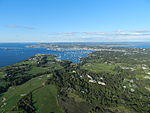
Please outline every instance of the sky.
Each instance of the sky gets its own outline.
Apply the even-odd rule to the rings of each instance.
[[[0,42],[150,42],[150,0],[0,0]]]

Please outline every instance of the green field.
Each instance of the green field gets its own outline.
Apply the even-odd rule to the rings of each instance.
[[[36,67],[34,67],[29,71],[27,73],[32,74],[45,73],[43,72],[48,71],[48,68]]]
[[[113,73],[114,75],[115,71],[114,72],[115,65],[106,64],[102,64],[96,63],[98,64],[94,63],[88,63],[84,65],[80,68],[83,69],[87,70],[98,73],[101,72],[106,72]]]
[[[35,103],[36,113],[48,113],[52,112],[57,113],[64,113],[58,104],[57,97],[57,90],[55,86],[51,85],[44,87],[38,90],[33,93],[33,100]]]
[[[19,86],[9,88],[9,90],[5,93],[0,96],[0,103],[1,105],[5,103],[6,103],[6,105],[2,107],[1,106],[0,113],[4,112],[10,113],[14,113],[11,110],[16,104],[21,97],[26,94],[27,94],[35,89],[36,89],[33,93],[33,99],[35,103],[35,107],[37,108],[37,113],[47,113],[53,111],[55,111],[55,113],[63,113],[63,112],[59,106],[57,102],[57,88],[53,85],[43,86],[44,83],[48,76],[46,75],[38,77],[32,79],[24,84]],[[7,101],[3,102],[2,101],[4,97],[6,100]],[[40,88],[38,89],[36,88]],[[38,107],[39,106],[41,107]]]
[[[4,73],[2,72],[0,72],[0,79],[3,78],[4,78]]]

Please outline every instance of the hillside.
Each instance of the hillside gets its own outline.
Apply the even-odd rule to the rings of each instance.
[[[81,59],[81,63],[72,63],[68,61],[58,61],[55,57],[57,56],[50,55],[38,54],[31,58],[13,65],[7,66],[0,69],[0,110],[1,113],[67,113],[150,113],[150,60],[150,49],[124,48],[101,48],[101,50],[92,53],[87,57]]]

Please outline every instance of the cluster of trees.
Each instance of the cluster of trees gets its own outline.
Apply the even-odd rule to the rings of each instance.
[[[141,113],[149,113],[150,111],[150,103],[149,97],[150,93],[145,92],[137,87],[133,87],[136,88],[135,91],[130,91],[132,90],[128,87],[124,88],[124,80],[128,78],[129,77],[136,81],[136,78],[135,73],[129,70],[125,70],[120,67],[115,67],[114,72],[115,70],[116,74],[114,74],[107,72],[96,73],[81,69],[80,67],[91,60],[93,61],[94,60],[96,64],[97,59],[103,58],[103,59],[102,63],[100,60],[100,64],[110,60],[110,56],[111,57],[111,61],[115,63],[117,62],[123,63],[129,60],[131,64],[135,62],[131,58],[125,57],[127,58],[124,62],[125,56],[121,55],[124,53],[115,52],[111,52],[107,55],[106,56],[106,52],[96,52],[92,55],[82,60],[83,61],[82,65],[81,63],[76,66],[70,65],[64,70],[54,71],[53,74],[53,78],[49,79],[47,83],[53,83],[57,85],[59,90],[60,95],[68,97],[67,96],[69,91],[72,90],[81,97],[85,99],[87,103],[91,105],[92,106],[91,111],[98,112],[104,112],[108,110],[107,108],[111,107],[124,106],[124,107],[135,111]],[[103,82],[107,83],[106,84],[105,86],[94,83],[90,83],[88,78],[87,75],[93,76],[92,77],[96,80],[100,80],[100,78],[103,78]],[[115,57],[117,56],[119,60],[117,60],[113,57]],[[138,86],[138,82],[135,82],[136,84]],[[140,58],[139,56],[137,53],[137,57]]]
[[[25,96],[24,96],[19,100],[17,104],[12,110],[12,111],[16,111],[22,113],[34,113],[36,109],[35,108],[33,104],[34,104],[33,101],[32,96],[32,92],[30,92],[30,93]]]

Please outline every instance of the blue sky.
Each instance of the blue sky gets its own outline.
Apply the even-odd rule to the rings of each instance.
[[[150,0],[0,0],[0,42],[92,42],[113,42],[142,41],[150,41]]]

